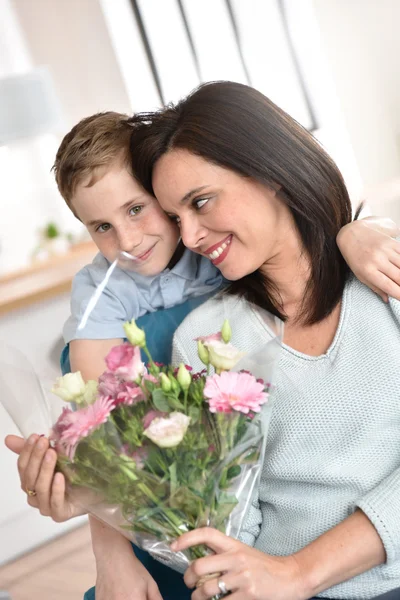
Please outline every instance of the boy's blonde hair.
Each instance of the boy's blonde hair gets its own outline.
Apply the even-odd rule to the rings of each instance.
[[[130,161],[130,140],[132,129],[128,115],[109,111],[96,114],[83,119],[66,134],[57,152],[55,162],[52,168],[60,192],[70,209],[74,212],[72,200],[78,185],[87,179],[87,186],[94,185],[104,173],[104,167],[110,166],[118,161],[129,167]]]

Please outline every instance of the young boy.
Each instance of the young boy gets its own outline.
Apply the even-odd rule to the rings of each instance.
[[[54,169],[59,190],[72,212],[84,223],[100,252],[91,264],[78,273],[74,280],[71,301],[71,315],[64,327],[64,337],[69,346],[72,371],[80,370],[85,379],[96,379],[105,369],[104,358],[111,347],[119,343],[123,337],[122,322],[163,309],[167,311],[194,297],[201,301],[202,297],[218,290],[223,282],[221,276],[208,260],[185,249],[179,244],[179,231],[175,223],[165,215],[154,198],[149,196],[138,184],[129,171],[131,127],[127,116],[109,112],[83,119],[65,137],[57,154]],[[98,567],[97,600],[129,596],[134,583],[138,598],[157,600],[161,598],[154,581],[134,557],[129,544],[122,535],[91,519],[93,545]],[[49,447],[46,439],[32,436],[27,443],[12,441],[7,445],[20,454],[18,465],[23,489],[28,490],[28,502],[58,521],[64,521],[80,512],[65,496],[65,483],[62,474],[53,475],[57,456]],[[133,272],[116,268],[82,331],[78,327],[90,299],[113,261],[121,250],[138,258],[137,270]],[[370,242],[369,228],[352,223],[347,243],[344,238],[341,246],[348,256],[353,252],[352,268],[359,255],[359,245],[364,250],[394,242],[381,234]],[[356,276],[366,281],[369,268],[376,266],[363,257]],[[399,231],[391,224],[386,234],[395,235]],[[386,270],[379,264],[379,271]]]
[[[100,252],[92,263],[80,271],[74,279],[71,298],[71,315],[64,327],[64,341],[70,344],[70,355],[72,371],[79,365],[84,377],[98,375],[105,369],[104,358],[110,348],[120,342],[124,336],[122,326],[124,322],[158,310],[180,305],[190,298],[208,295],[218,290],[222,282],[221,275],[206,258],[193,254],[181,245],[177,225],[164,214],[157,201],[143,190],[129,172],[131,127],[127,116],[116,113],[108,112],[88,117],[76,125],[65,137],[57,153],[54,170],[59,190],[70,209],[86,227]],[[91,297],[120,251],[126,252],[139,259],[134,263],[135,271],[123,270],[117,266],[83,328],[78,327]]]

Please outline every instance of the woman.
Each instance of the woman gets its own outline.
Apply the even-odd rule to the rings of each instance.
[[[99,586],[96,594],[97,600],[104,600],[119,595],[131,598],[128,591],[132,590],[132,600],[159,600],[160,596],[154,581],[137,562],[129,548],[127,553],[125,540],[121,540],[118,533],[109,531],[105,527],[99,533],[99,539],[94,540],[94,548],[100,567],[98,571]],[[359,227],[356,222],[344,228],[343,235],[347,236],[347,254],[352,254],[352,266],[356,269],[358,255],[364,273],[356,272],[361,277],[367,275],[366,265],[370,265],[372,274],[376,275],[375,285],[378,292],[384,297],[387,292],[396,293],[397,268],[392,274],[393,265],[390,261],[396,247],[396,242],[368,228],[369,222],[365,221]],[[150,565],[150,572],[156,580],[164,599],[182,599],[190,596],[189,592],[183,585],[175,573],[157,563]],[[42,503],[40,498],[35,499],[36,504],[44,514],[49,514],[58,520],[64,520],[75,511],[64,498],[57,498],[56,510],[51,511],[51,496],[45,493]],[[25,489],[24,481],[37,481],[39,467],[32,458],[32,447],[20,461],[20,474],[23,487]],[[156,335],[154,342],[157,347],[153,355],[157,358],[157,351],[164,349],[160,345],[160,327],[152,322],[143,323],[144,327],[153,331]],[[52,471],[43,474],[40,470],[42,488],[51,489]],[[366,257],[357,250],[360,246],[364,252],[372,247],[384,250],[377,253],[378,258]],[[152,312],[151,319],[164,320],[165,314]],[[20,452],[22,440],[13,441],[13,450]],[[84,597],[88,600],[94,597],[93,590]],[[140,119],[137,133],[141,135]],[[374,243],[374,235],[381,239]],[[356,243],[352,242],[353,231]],[[145,563],[149,567],[148,556]],[[386,271],[387,277],[380,272]],[[131,149],[135,155],[135,146]],[[342,243],[342,251],[346,249]],[[392,234],[389,227],[388,234]]]
[[[270,336],[247,301],[263,307],[286,321],[277,396],[258,501],[249,515],[243,539],[254,548],[208,528],[182,535],[172,546],[176,551],[203,542],[215,551],[215,555],[195,561],[184,576],[189,587],[194,587],[201,577],[212,576],[192,594],[193,600],[207,599],[220,592],[232,591],[232,599],[301,600],[320,594],[326,598],[369,598],[400,586],[400,413],[397,406],[400,395],[400,302],[385,304],[351,276],[335,242],[339,230],[351,221],[351,204],[338,168],[308,132],[256,90],[236,83],[220,82],[204,85],[182,102],[155,115],[142,116],[132,135],[133,169],[141,184],[157,198],[166,212],[180,224],[182,240],[192,250],[208,257],[232,283],[224,302],[214,298],[188,316],[175,335],[175,358],[199,367],[192,338],[218,330],[225,307],[235,307],[232,327],[237,345],[249,352]],[[399,267],[400,257],[394,250],[391,260]]]

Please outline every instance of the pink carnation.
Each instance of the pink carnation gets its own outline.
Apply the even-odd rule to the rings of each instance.
[[[144,394],[140,386],[138,386],[134,381],[126,381],[120,378],[114,373],[107,371],[101,375],[99,379],[99,396],[103,398],[110,399],[113,401],[114,406],[121,404],[131,405],[145,399]]]
[[[98,391],[99,395],[104,396],[109,396],[113,397],[117,394],[120,383],[120,379],[114,373],[110,371],[105,371],[99,378],[99,382]]]
[[[257,413],[261,411],[261,406],[267,401],[268,395],[264,390],[264,385],[256,381],[255,377],[247,373],[224,372],[219,375],[215,375],[207,378],[204,390],[204,396],[208,399],[211,412],[232,412],[233,410],[247,414],[251,412]]]
[[[81,440],[86,437],[96,429],[106,422],[114,406],[112,400],[108,398],[100,397],[93,404],[74,412],[70,417],[72,422],[62,432],[59,439],[59,442],[68,456],[72,461],[75,453],[76,447]]]
[[[135,380],[146,372],[145,364],[141,361],[140,348],[136,346],[133,346],[129,343],[124,343],[111,349],[105,360],[108,368],[111,372],[115,374],[131,380]]]
[[[138,385],[133,382],[128,382],[122,381],[119,385],[116,396],[112,398],[115,407],[120,404],[131,405],[141,401],[145,399],[143,391]]]
[[[53,447],[57,447],[61,436],[66,429],[74,422],[74,416],[76,413],[69,408],[63,407],[62,412],[57,421],[52,428],[49,437],[50,445]]]

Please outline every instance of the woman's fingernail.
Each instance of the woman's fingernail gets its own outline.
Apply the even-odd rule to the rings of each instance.
[[[41,450],[46,448],[47,444],[46,440],[42,438],[43,439],[39,439],[38,444],[38,448]]]
[[[36,435],[34,434],[32,434],[28,439],[28,443],[29,445],[33,445],[35,443],[36,439]]]
[[[45,455],[44,459],[46,462],[50,462],[51,461],[53,456],[52,455],[52,451],[48,450],[47,451]]]
[[[176,551],[178,546],[177,542],[175,541],[171,543],[170,546],[170,547],[172,551]]]

